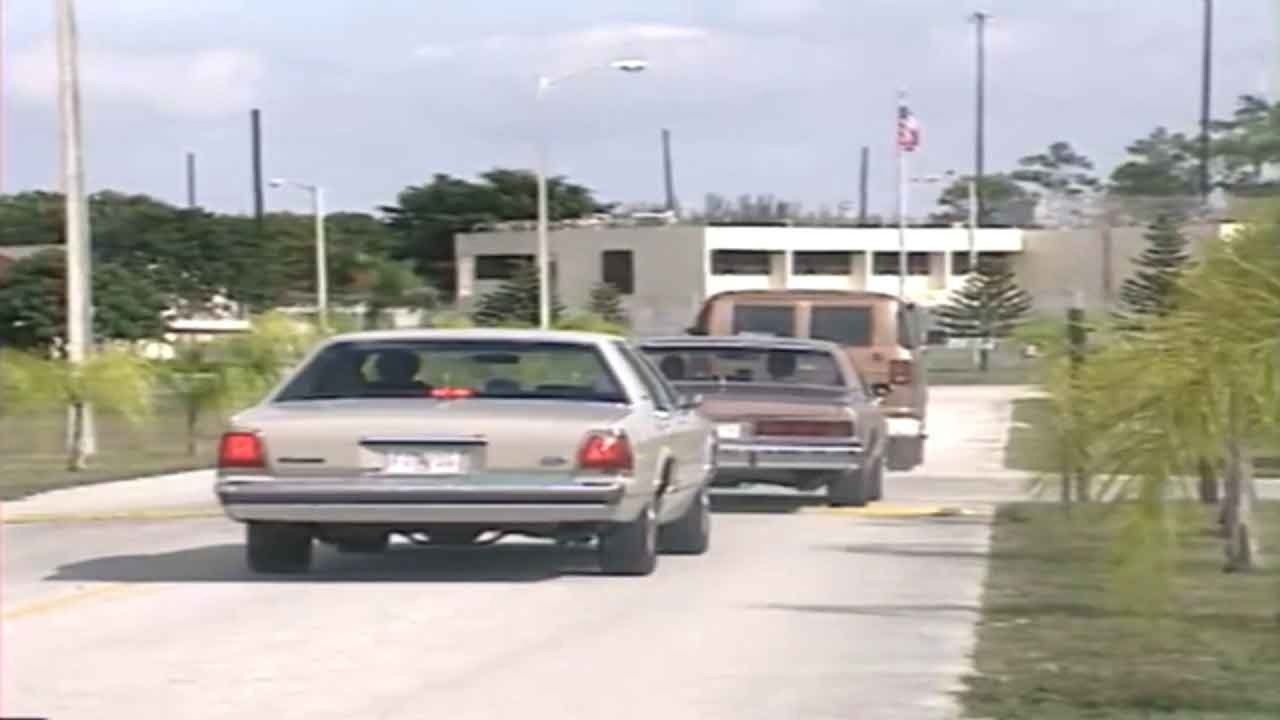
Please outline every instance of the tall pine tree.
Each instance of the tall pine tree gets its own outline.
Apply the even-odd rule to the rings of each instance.
[[[591,289],[588,305],[588,311],[607,322],[623,326],[628,325],[628,319],[622,304],[622,297],[616,286],[602,281]]]
[[[1008,336],[1025,317],[1032,307],[1031,296],[1017,284],[1016,278],[1003,262],[980,262],[977,271],[968,278],[964,286],[946,303],[936,310],[938,326],[950,336],[964,338],[977,338],[985,341]],[[985,372],[988,367],[988,350],[984,342],[980,355],[980,368]]]
[[[1179,279],[1190,258],[1187,239],[1181,234],[1177,217],[1166,214],[1158,217],[1148,229],[1146,234],[1147,246],[1135,261],[1137,268],[1132,276],[1125,280],[1119,292],[1121,314],[1128,319],[1158,317],[1166,315],[1173,309],[1175,290]]]
[[[473,319],[476,325],[483,327],[520,326],[537,327],[539,323],[539,292],[540,288],[538,268],[534,263],[521,263],[514,271],[511,277],[497,289],[481,297],[473,313]],[[552,273],[551,315],[553,321],[563,313],[564,308],[559,302]]]

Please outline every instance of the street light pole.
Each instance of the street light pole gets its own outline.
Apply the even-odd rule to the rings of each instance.
[[[539,327],[544,330],[549,329],[552,323],[551,300],[552,281],[550,269],[547,174],[548,170],[547,149],[547,126],[543,103],[546,93],[560,82],[601,69],[613,69],[630,73],[640,72],[647,68],[647,61],[636,59],[620,59],[603,66],[596,66],[557,77],[542,76],[538,77],[537,92],[535,98],[537,121],[539,125],[536,170],[537,198],[537,265],[539,280]]]
[[[310,193],[314,222],[314,242],[315,250],[317,321],[322,329],[328,329],[328,280],[324,189],[317,185],[277,178],[270,181],[271,188],[281,188],[289,184]]]
[[[57,55],[62,156],[62,181],[65,208],[67,319],[66,358],[72,365],[82,364],[91,348],[92,336],[91,247],[90,226],[83,171],[79,81],[76,25],[72,0],[56,0]],[[70,439],[73,469],[81,469],[95,445],[90,408],[83,403],[70,408]]]

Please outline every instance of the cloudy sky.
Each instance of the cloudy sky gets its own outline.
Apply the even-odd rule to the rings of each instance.
[[[247,211],[251,206],[248,118],[251,107],[263,109],[266,172],[324,184],[337,208],[370,209],[439,171],[469,176],[494,166],[531,166],[538,122],[533,96],[537,76],[597,67],[622,55],[644,56],[652,67],[640,75],[600,72],[573,78],[550,93],[542,107],[554,171],[587,184],[609,201],[657,201],[662,197],[659,128],[673,131],[677,191],[686,205],[701,206],[703,193],[771,193],[815,207],[856,198],[859,146],[872,147],[872,211],[889,212],[893,202],[892,148],[895,93],[905,87],[924,128],[924,144],[912,161],[919,174],[970,168],[972,161],[973,31],[965,16],[979,7],[995,15],[989,34],[988,169],[998,170],[1058,139],[1069,140],[1107,169],[1122,159],[1124,145],[1159,124],[1193,130],[1198,116],[1200,0],[880,0],[489,0],[474,3],[395,0],[81,0],[80,15],[89,184],[184,199],[183,153],[198,153],[201,202],[222,211]],[[6,190],[55,186],[57,161],[52,2],[19,0],[5,8]],[[1278,83],[1275,48],[1280,38],[1278,0],[1225,0],[1218,3],[1215,111],[1225,116],[1241,92],[1270,92]],[[269,207],[301,209],[306,201],[295,193],[269,194]]]

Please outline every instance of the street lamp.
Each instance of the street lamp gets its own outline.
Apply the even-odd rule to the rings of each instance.
[[[545,330],[551,327],[551,290],[548,229],[547,154],[546,123],[542,122],[539,133],[537,167],[537,255],[539,286],[539,327]],[[649,66],[646,60],[635,58],[616,59],[605,65],[596,65],[559,76],[539,76],[537,86],[536,101],[539,107],[546,93],[557,85],[569,79],[601,70],[610,69],[628,73],[639,73]],[[543,113],[539,110],[539,119],[543,120]]]
[[[978,221],[977,192],[977,181],[971,176],[966,182],[968,194],[968,216],[967,221],[969,253],[969,273],[975,272],[977,263],[976,233]],[[953,179],[956,175],[955,170],[948,170],[940,175],[936,174],[910,178],[912,183],[931,184]]]
[[[322,187],[314,185],[276,177],[268,182],[273,189],[291,186],[308,192],[311,196],[314,219],[317,307],[318,318],[322,328],[327,328],[328,318],[327,308],[328,302],[327,256],[325,232],[324,192]]]

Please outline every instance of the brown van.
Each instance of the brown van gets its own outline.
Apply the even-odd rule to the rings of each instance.
[[[889,294],[861,291],[765,290],[757,291],[730,291],[717,294],[705,300],[691,333],[701,335],[757,334],[826,340],[842,346],[873,391],[883,399],[881,406],[891,438],[887,466],[894,471],[910,470],[923,463],[928,393],[927,373],[923,360],[922,313],[918,307]]]

